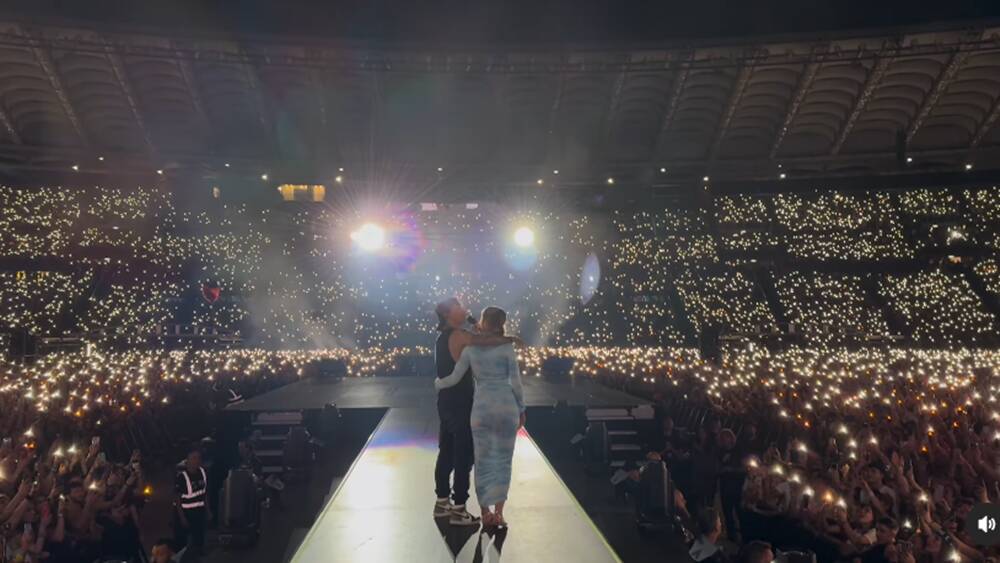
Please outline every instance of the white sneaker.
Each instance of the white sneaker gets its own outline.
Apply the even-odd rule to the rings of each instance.
[[[442,500],[440,499],[436,500],[434,510],[434,517],[437,518],[451,517],[454,508],[450,500],[446,498]]]
[[[448,522],[453,525],[468,526],[478,526],[481,521],[480,517],[470,514],[467,510],[465,506],[457,507],[458,506],[452,508],[451,516]]]

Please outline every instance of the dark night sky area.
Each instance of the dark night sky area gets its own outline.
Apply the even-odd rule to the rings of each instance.
[[[445,2],[422,0],[85,0],[5,0],[0,11],[20,18],[49,20],[52,15],[69,20],[122,27],[140,26],[180,31],[297,35],[332,39],[457,44],[644,42],[818,32],[918,25],[945,21],[972,22],[1000,18],[1000,0],[908,0],[712,0],[666,1],[526,0]]]

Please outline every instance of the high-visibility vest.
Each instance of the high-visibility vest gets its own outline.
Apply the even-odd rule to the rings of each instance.
[[[204,507],[207,494],[207,475],[203,467],[198,467],[202,477],[200,485],[196,490],[194,484],[185,468],[181,473],[185,479],[186,488],[186,492],[181,495],[181,502],[180,507],[184,510]]]

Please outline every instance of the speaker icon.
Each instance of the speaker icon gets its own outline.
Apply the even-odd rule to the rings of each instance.
[[[990,546],[1000,544],[1000,532],[998,524],[1000,520],[1000,504],[980,503],[973,507],[966,518],[964,529],[975,545]]]

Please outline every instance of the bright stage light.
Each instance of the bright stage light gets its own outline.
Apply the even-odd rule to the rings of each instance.
[[[522,247],[529,247],[533,245],[535,240],[535,235],[532,229],[528,227],[519,227],[514,234],[514,241],[517,246]]]
[[[377,250],[383,247],[385,242],[385,232],[383,228],[373,223],[365,223],[357,230],[351,233],[351,239],[364,250],[369,252]]]

